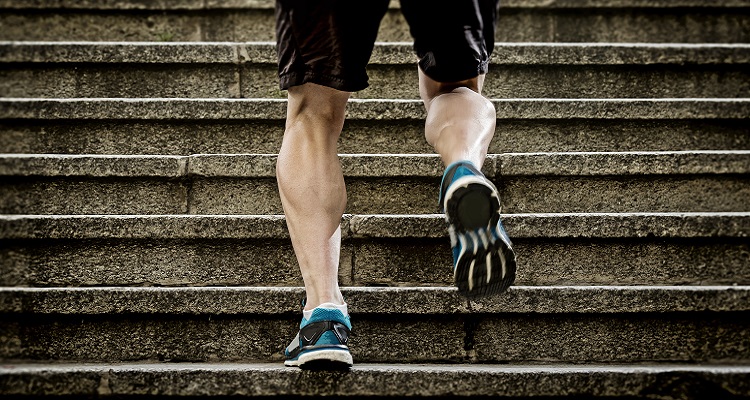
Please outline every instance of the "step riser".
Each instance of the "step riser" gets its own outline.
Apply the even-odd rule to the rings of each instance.
[[[101,98],[123,97],[128,98],[286,98],[286,93],[279,90],[276,65],[256,64],[238,66],[230,64],[196,65],[155,65],[107,64],[103,65],[37,66],[29,67],[10,65],[0,72],[0,97],[64,98],[68,97]],[[712,97],[731,98],[750,97],[750,74],[746,65],[706,66],[506,66],[492,65],[486,79],[483,94],[491,98],[677,98]],[[414,65],[372,66],[368,68],[370,87],[353,95],[358,98],[392,98],[419,99],[417,70]]]
[[[9,389],[5,393],[21,395],[67,395],[95,399],[103,395],[126,396],[148,396],[152,398],[173,398],[177,396],[226,396],[249,395],[291,398],[315,396],[349,396],[353,393],[374,398],[385,396],[455,397],[457,392],[467,396],[479,396],[537,398],[541,396],[599,398],[641,398],[644,394],[652,398],[678,398],[685,393],[708,393],[719,398],[750,395],[747,383],[747,367],[635,367],[631,369],[619,366],[607,367],[532,367],[510,368],[494,367],[473,369],[462,366],[426,366],[424,371],[400,365],[355,367],[350,373],[292,370],[277,364],[236,365],[210,364],[163,366],[146,363],[140,364],[89,366],[24,366],[0,376],[0,385]]]
[[[0,286],[118,286],[127,285],[168,286],[245,285],[300,286],[302,281],[289,239],[259,239],[155,240],[78,240],[4,241],[0,254],[3,260],[0,275]],[[518,261],[516,285],[684,285],[750,284],[750,247],[744,239],[535,239],[516,238],[511,234]],[[453,285],[452,261],[448,239],[344,239],[338,277],[342,285],[364,286]]]
[[[363,396],[433,398],[437,396],[456,397],[456,392],[468,396],[518,397],[523,398],[545,396],[555,397],[614,398],[684,398],[686,393],[704,395],[708,398],[731,398],[750,394],[747,382],[748,368],[743,366],[636,366],[632,367],[614,366],[494,366],[431,365],[424,366],[392,365],[356,365],[349,373],[316,371],[310,372],[287,368],[279,364],[164,364],[138,363],[121,365],[23,365],[0,374],[0,385],[9,395],[69,395],[78,398],[99,398],[104,395],[125,396],[148,396],[152,398],[173,398],[177,396],[229,396],[248,395],[287,398],[308,398],[312,396],[351,396],[353,392]]]
[[[614,42],[735,43],[750,42],[750,13],[747,9],[714,7],[712,3],[706,8],[606,8],[581,8],[559,9],[502,7],[496,35],[497,42]],[[83,10],[68,10],[63,14],[56,10],[22,11],[3,10],[0,19],[0,40],[156,41],[274,41],[275,26],[272,9],[246,10],[151,11]],[[391,10],[383,20],[378,36],[378,41],[412,41],[407,25],[399,10]]]
[[[252,215],[283,214],[275,178],[240,179],[198,178],[179,181],[131,178],[113,179],[6,177],[0,185],[0,213],[7,214],[190,214],[201,215],[248,214]],[[501,194],[501,206],[504,213],[629,212],[709,212],[750,211],[750,175],[715,175],[693,176],[666,175],[653,177],[634,176],[596,177],[507,177],[497,183]],[[347,183],[347,214],[428,214],[440,211],[437,201],[440,178],[348,178]]]
[[[477,317],[465,316],[425,316],[403,315],[374,316],[354,315],[354,335],[350,341],[353,357],[359,362],[521,362],[537,361],[582,362],[643,362],[647,361],[698,362],[706,361],[745,362],[750,361],[750,351],[745,344],[750,336],[750,313],[716,313],[636,314],[623,315],[512,315]],[[172,361],[282,361],[281,352],[296,333],[299,316],[282,318],[264,317],[155,316],[95,317],[78,315],[67,318],[30,316],[26,318],[8,317],[0,330],[5,343],[0,348],[0,359],[89,361],[165,360]]]
[[[127,121],[98,120],[90,122],[74,120],[75,115],[71,115],[71,120],[45,122],[41,121],[0,121],[0,153],[53,154],[166,154],[185,155],[201,153],[278,153],[284,128],[284,121],[272,118],[268,120],[244,120],[239,122],[186,120],[173,123],[153,120]],[[658,120],[648,121],[626,120],[514,120],[498,119],[495,136],[489,147],[489,153],[526,152],[605,151],[732,150],[750,150],[750,129],[746,121],[710,120]],[[421,153],[430,154],[435,152],[424,139],[424,120],[406,120],[376,121],[351,120],[346,123],[338,147],[339,153]]]

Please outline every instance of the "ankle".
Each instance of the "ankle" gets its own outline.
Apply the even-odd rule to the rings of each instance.
[[[334,309],[339,310],[344,316],[348,316],[348,307],[347,303],[340,304],[330,303],[323,303],[312,309],[308,310],[303,310],[303,317],[309,320],[312,316],[312,314],[315,308],[319,308]]]

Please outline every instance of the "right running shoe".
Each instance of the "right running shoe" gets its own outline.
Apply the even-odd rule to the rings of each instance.
[[[316,369],[329,370],[347,369],[353,365],[353,360],[347,345],[351,331],[350,317],[336,308],[326,308],[324,304],[313,310],[311,317],[307,319],[303,318],[300,324],[300,329],[297,335],[285,351],[285,366],[296,366],[302,369]]]
[[[497,188],[469,161],[459,161],[448,166],[443,176],[440,193],[440,204],[445,214],[451,241],[454,265],[454,281],[463,296],[474,299],[501,293],[514,283],[516,272],[516,257],[510,240],[500,220],[500,203]]]

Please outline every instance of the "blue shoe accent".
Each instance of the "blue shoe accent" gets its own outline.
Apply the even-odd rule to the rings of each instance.
[[[516,259],[511,242],[500,220],[500,203],[497,188],[469,161],[459,161],[448,166],[443,176],[440,193],[440,205],[446,216],[451,242],[454,265],[454,280],[461,294],[470,298],[478,298],[503,292],[515,281]]]
[[[350,318],[337,309],[323,308],[315,308],[309,320],[303,318],[300,324],[300,329],[297,335],[285,351],[285,365],[313,369],[336,369],[349,368],[353,364],[351,355],[347,346],[351,330]]]

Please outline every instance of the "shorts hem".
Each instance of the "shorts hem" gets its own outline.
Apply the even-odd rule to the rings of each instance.
[[[298,86],[307,83],[313,83],[346,92],[354,92],[362,90],[370,85],[366,82],[351,83],[351,80],[335,76],[308,71],[303,73],[297,72],[290,72],[279,76],[280,90],[287,90],[293,86]]]

